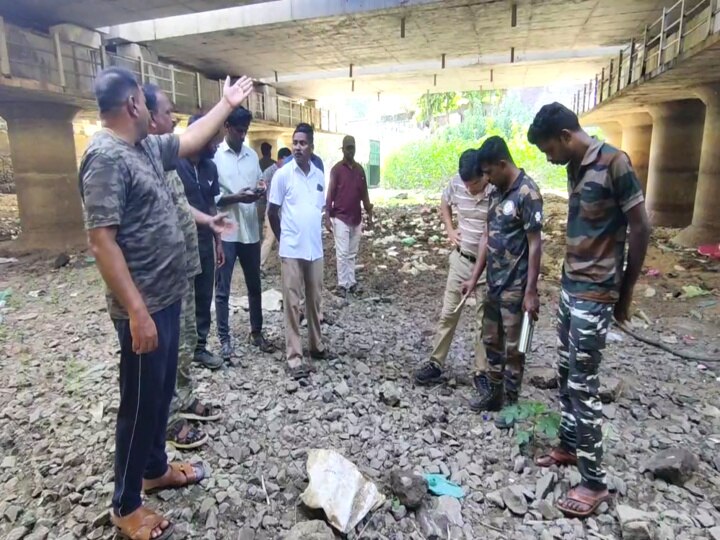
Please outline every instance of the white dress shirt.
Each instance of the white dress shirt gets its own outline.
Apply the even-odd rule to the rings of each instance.
[[[269,202],[281,207],[281,236],[279,244],[279,256],[282,257],[314,261],[323,257],[322,235],[322,213],[325,203],[325,185],[324,174],[311,163],[309,173],[306,175],[294,160],[276,171],[272,180]]]
[[[262,175],[257,154],[253,149],[244,144],[238,154],[223,140],[215,153],[214,160],[218,170],[220,194],[216,198],[216,202],[225,196],[234,194],[245,188],[255,188]],[[239,242],[249,244],[260,242],[260,233],[256,207],[256,203],[252,203],[239,203],[219,208],[220,212],[228,212],[230,218],[238,224],[237,231],[222,234],[222,241]]]

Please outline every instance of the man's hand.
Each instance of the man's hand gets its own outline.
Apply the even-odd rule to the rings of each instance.
[[[630,312],[633,294],[632,290],[628,291],[621,291],[619,299],[614,308],[614,317],[618,323],[623,324],[630,321],[631,317],[631,313]]]
[[[253,188],[244,188],[235,194],[239,198],[239,202],[244,203],[251,203],[255,202],[259,199],[260,195],[256,193]]]
[[[237,223],[227,219],[228,213],[222,212],[212,216],[211,216],[208,222],[208,225],[212,230],[215,234],[220,234],[231,233],[237,230]]]
[[[477,282],[472,280],[473,279],[470,279],[463,282],[462,283],[461,288],[461,292],[464,297],[470,291],[474,290],[477,284]]]
[[[529,290],[525,292],[523,303],[523,310],[531,315],[534,321],[538,321],[539,307],[540,307],[539,298],[538,294],[536,290]]]
[[[218,268],[222,267],[225,263],[225,259],[224,250],[222,245],[222,241],[218,238],[216,240],[216,267]]]
[[[325,214],[324,219],[326,229],[329,233],[333,234],[333,229],[332,218],[327,214]]]
[[[241,77],[233,84],[230,83],[230,77],[228,76],[225,81],[223,92],[223,97],[232,108],[235,109],[242,105],[242,103],[251,93],[253,89],[253,80],[246,76]]]
[[[453,228],[448,231],[448,238],[451,244],[455,246],[459,246],[460,244],[461,239],[461,235],[460,231],[454,228]]]
[[[129,320],[129,324],[132,340],[132,344],[133,352],[138,355],[153,352],[158,346],[158,338],[156,326],[152,318],[146,309],[136,314],[130,314]]]

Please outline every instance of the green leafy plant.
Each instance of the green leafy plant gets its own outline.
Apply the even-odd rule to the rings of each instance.
[[[561,415],[557,412],[548,409],[545,404],[538,402],[524,401],[514,405],[506,407],[500,412],[500,415],[506,423],[519,424],[524,427],[516,429],[516,440],[519,446],[526,446],[540,434],[548,438],[553,439],[558,437],[561,419]]]

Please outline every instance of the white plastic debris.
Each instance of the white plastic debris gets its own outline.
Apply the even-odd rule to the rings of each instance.
[[[340,532],[345,534],[354,529],[367,513],[383,504],[386,499],[378,490],[375,484],[363,476],[354,464],[335,451],[324,449],[313,449],[308,452],[307,469],[309,484],[301,496],[302,502],[309,507],[324,510],[329,523]]]
[[[274,289],[270,289],[262,292],[262,306],[264,311],[282,311],[283,307],[282,300],[282,293],[279,291]],[[230,298],[229,305],[235,310],[242,309],[248,312],[249,308],[249,300],[248,296],[243,296],[238,298]]]

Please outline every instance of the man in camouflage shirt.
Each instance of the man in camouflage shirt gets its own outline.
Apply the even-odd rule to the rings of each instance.
[[[602,406],[599,396],[599,370],[609,325],[613,317],[620,323],[628,321],[634,286],[640,274],[649,241],[650,229],[640,185],[625,153],[588,135],[580,126],[576,115],[558,102],[541,107],[528,131],[528,140],[542,151],[553,164],[567,165],[569,200],[566,251],[562,274],[562,289],[559,301],[558,324],[560,400],[562,415],[559,446],[537,460],[539,466],[577,464],[582,478],[581,484],[569,492],[564,500],[558,501],[558,508],[571,517],[587,517],[609,496],[602,461]],[[627,268],[623,271],[626,241],[629,237]]]
[[[194,449],[206,443],[208,436],[190,423],[189,420],[210,421],[218,420],[221,416],[220,412],[201,402],[195,396],[194,385],[190,371],[198,338],[197,334],[195,300],[195,277],[202,272],[199,251],[197,225],[207,227],[218,233],[223,232],[226,214],[211,216],[203,213],[191,207],[185,194],[184,185],[175,169],[165,172],[165,178],[172,191],[173,201],[176,207],[179,224],[185,240],[185,255],[188,285],[182,301],[180,320],[180,334],[175,395],[171,403],[167,434],[167,442],[178,449]],[[164,135],[173,132],[175,121],[173,113],[174,107],[166,94],[153,84],[145,84],[143,91],[151,118],[149,128],[151,135]],[[222,367],[222,359],[216,357],[217,363],[214,368]]]
[[[487,355],[488,372],[481,374],[480,395],[469,402],[473,411],[499,411],[504,403],[513,404],[519,400],[526,356],[518,350],[523,314],[527,311],[536,320],[539,309],[537,286],[541,256],[541,235],[543,211],[543,202],[538,188],[534,181],[515,165],[505,141],[496,135],[487,139],[479,150],[479,161],[484,174],[496,188],[490,195],[486,234],[479,248],[478,259],[472,276],[462,289],[470,290],[474,287],[487,261],[487,290],[483,320],[483,339]],[[507,427],[499,420],[499,427]]]
[[[165,451],[165,437],[170,403],[174,392],[177,367],[181,300],[187,286],[185,241],[180,228],[171,190],[164,178],[164,171],[172,169],[177,159],[198,152],[219,129],[226,118],[252,91],[252,81],[245,76],[232,85],[226,80],[222,99],[206,116],[181,135],[148,136],[150,117],[142,90],[130,71],[120,68],[108,68],[98,75],[94,87],[103,129],[93,136],[82,158],[79,175],[90,247],[107,288],[108,310],[120,341],[120,399],[116,424],[114,481],[111,520],[124,537],[166,539],[173,534],[173,526],[168,520],[143,505],[141,493],[186,486],[203,480],[205,472],[201,464],[168,463]]]

